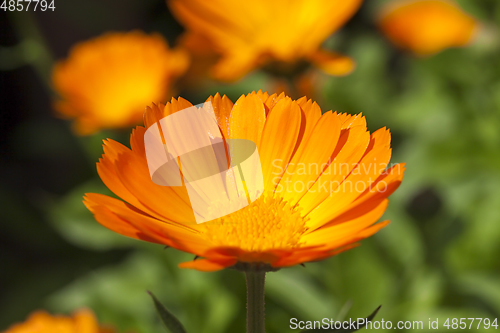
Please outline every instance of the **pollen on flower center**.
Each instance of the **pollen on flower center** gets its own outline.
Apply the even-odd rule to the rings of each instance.
[[[232,246],[240,248],[247,251],[263,251],[273,249],[292,249],[298,246],[302,235],[306,229],[305,225],[306,219],[301,216],[301,211],[298,207],[293,207],[287,202],[282,199],[269,195],[263,194],[261,197],[246,207],[231,214],[210,222],[204,223],[206,230],[206,237],[217,245],[222,246]]]

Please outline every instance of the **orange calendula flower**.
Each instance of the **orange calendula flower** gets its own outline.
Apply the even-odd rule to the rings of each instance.
[[[149,35],[138,31],[127,33],[109,33],[91,40],[77,44],[72,50],[68,58],[57,63],[53,70],[53,84],[61,99],[55,103],[56,110],[65,117],[76,118],[75,130],[81,134],[89,134],[103,128],[117,128],[135,125],[141,121],[145,106],[155,101],[168,98],[169,92],[175,79],[187,69],[188,57],[183,51],[169,49],[167,42],[158,34]]]
[[[379,20],[379,27],[390,40],[399,47],[410,50],[419,55],[431,55],[451,47],[459,47],[464,46],[470,43],[474,36],[478,26],[477,21],[472,17],[466,13],[452,1],[444,0],[412,0],[408,1],[394,1],[388,4],[381,12]]]
[[[3,333],[114,333],[115,329],[101,327],[97,322],[95,317],[91,311],[83,309],[78,311],[71,316],[53,316],[43,311],[34,312],[24,323],[14,324]]]
[[[331,75],[346,75],[354,69],[354,61],[348,57],[324,50],[320,46],[330,35],[341,27],[358,9],[363,0],[277,0],[273,1],[257,0],[250,2],[227,0],[204,1],[200,0],[169,0],[168,2],[174,14],[186,27],[189,33],[207,38],[215,50],[221,55],[221,60],[213,67],[213,75],[219,79],[229,81],[237,79],[254,69],[267,65],[271,70],[291,71],[301,67],[305,61],[310,62]]]
[[[246,139],[256,143],[261,164],[264,190],[260,197],[245,207],[225,216],[200,224],[195,223],[186,186],[161,186],[153,183],[148,168],[144,137],[147,129],[156,125],[159,120],[191,106],[189,102],[181,98],[146,110],[144,127],[136,127],[131,136],[131,149],[109,138],[104,145],[104,153],[97,166],[98,173],[105,184],[124,201],[99,194],[87,193],[84,202],[99,223],[116,232],[129,237],[166,245],[203,258],[180,264],[185,268],[213,271],[232,266],[243,269],[257,263],[271,270],[326,258],[354,246],[356,242],[372,235],[386,225],[388,221],[376,224],[388,205],[388,196],[401,184],[405,165],[398,164],[388,168],[391,153],[389,129],[383,128],[369,134],[364,116],[341,114],[329,111],[323,114],[319,106],[305,97],[295,101],[283,95],[270,94],[260,92],[241,96],[234,105],[226,96],[214,95],[204,104],[211,103],[222,137],[230,139]]]

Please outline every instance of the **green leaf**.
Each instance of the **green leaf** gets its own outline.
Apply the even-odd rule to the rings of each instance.
[[[358,329],[309,329],[301,332],[304,333],[309,333],[318,332],[323,333],[327,332],[334,333],[332,332],[341,333],[346,333],[355,332],[364,327],[365,327],[366,323],[367,322],[372,320],[376,315],[380,309],[381,305],[380,306],[376,308],[372,314],[367,317],[364,324]]]
[[[148,291],[149,294],[152,298],[154,302],[155,307],[162,321],[169,332],[174,333],[186,333],[185,329],[178,319],[165,308],[152,293]]]

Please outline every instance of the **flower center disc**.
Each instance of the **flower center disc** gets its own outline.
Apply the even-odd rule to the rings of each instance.
[[[299,245],[300,238],[306,229],[305,224],[306,220],[300,215],[300,208],[293,207],[281,198],[275,198],[274,196],[263,194],[261,197],[246,207],[235,212],[210,222],[203,223],[206,229],[205,234],[209,240],[220,246],[237,247],[247,251],[252,251],[259,252],[274,249],[293,249]]]

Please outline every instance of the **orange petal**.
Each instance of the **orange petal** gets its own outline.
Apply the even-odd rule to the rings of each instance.
[[[352,248],[359,246],[357,242],[374,234],[389,223],[389,221],[385,221],[376,224],[359,232],[356,234],[348,236],[337,242],[328,242],[328,245],[322,249],[305,251],[297,251],[291,256],[282,258],[273,264],[273,267],[286,267],[305,262],[322,260]]]
[[[339,217],[323,226],[319,229],[313,231],[302,237],[302,240],[308,245],[318,245],[323,244],[329,247],[336,242],[342,241],[348,236],[357,234],[362,230],[377,222],[384,213],[388,204],[388,200],[386,199],[370,211],[353,217],[354,216],[347,215]]]
[[[179,266],[181,268],[186,268],[200,270],[198,271],[211,272],[218,271],[223,269],[234,265],[237,263],[237,259],[233,258],[225,258],[221,259],[198,259],[191,261],[180,263]]]
[[[339,119],[335,113],[328,112],[321,116],[308,137],[304,137],[301,142],[282,178],[277,189],[285,200],[295,204],[314,184],[318,177],[327,166],[337,144],[340,134],[341,125]]]
[[[390,141],[390,132],[383,128],[372,134],[369,146],[364,156],[342,183],[338,185],[326,200],[316,207],[314,211],[309,214],[310,219],[310,228],[315,229],[330,220],[344,208],[358,197],[375,182],[382,172],[384,172],[391,156]]]
[[[218,92],[214,97],[210,97],[207,101],[211,102],[217,121],[220,127],[225,138],[229,138],[229,129],[230,117],[233,106],[232,102],[225,94],[222,98]]]
[[[135,209],[131,206],[119,200],[98,194],[88,193],[84,202],[88,209],[92,211],[97,221],[106,227],[116,232],[126,236],[147,241],[170,246],[186,252],[201,254],[205,252],[210,243],[200,237],[198,232],[194,230],[180,225],[158,220],[143,214]]]
[[[140,199],[141,206],[145,206],[156,217],[188,225],[196,224],[194,214],[190,202],[186,187],[182,186],[161,186],[152,182],[146,160],[142,157],[135,154],[122,154],[115,165],[117,178],[133,196]]]
[[[356,66],[354,61],[352,58],[333,52],[319,49],[313,54],[309,55],[308,59],[317,67],[326,73],[330,75],[337,76],[342,76],[350,74],[354,70]]]
[[[361,126],[366,128],[366,119],[361,113],[353,115],[348,114],[344,113],[342,113],[338,115],[342,124],[342,129],[348,129],[353,128],[357,126]]]
[[[146,131],[145,127],[139,126],[132,130],[132,132],[130,140],[131,150],[138,155],[143,156],[145,156],[145,148],[144,135]]]
[[[246,96],[242,95],[234,105],[231,114],[230,119],[229,138],[234,139],[245,139],[250,140],[259,145],[266,118],[264,105],[260,98],[255,94],[249,94]]]
[[[391,222],[387,220],[375,224],[360,231],[356,233],[352,234],[345,230],[349,228],[349,227],[342,228],[343,225],[335,226],[339,229],[335,229],[334,230],[332,226],[331,234],[335,235],[336,232],[345,233],[345,237],[343,239],[339,239],[339,237],[335,237],[332,243],[330,240],[325,248],[328,250],[336,250],[337,248],[341,248],[347,245],[354,243],[371,236],[386,226]]]
[[[271,95],[264,101],[266,108],[266,114],[267,116],[267,112],[273,108],[279,101],[287,97],[284,92],[283,92],[279,94],[279,95],[275,93]]]
[[[316,124],[320,118],[322,114],[321,109],[317,103],[312,101],[311,99],[307,100],[308,98],[304,97],[296,101],[303,111],[305,115],[306,123],[306,127],[304,133],[304,137],[308,137]]]
[[[301,111],[298,105],[289,98],[286,98],[279,101],[274,108],[270,111],[263,130],[261,142],[259,148],[259,155],[262,162],[262,169],[264,180],[264,185],[266,190],[274,190],[284,170],[292,155],[293,150],[296,144],[301,124]]]
[[[343,130],[334,153],[332,155],[332,161],[320,176],[316,182],[304,196],[300,201],[300,205],[304,209],[306,214],[309,213],[324,201],[330,197],[336,188],[336,184],[342,183],[355,167],[362,157],[370,141],[370,135],[365,126],[356,126],[348,130]]]
[[[83,201],[86,207],[93,213],[96,220],[105,227],[115,232],[128,237],[161,244],[162,242],[158,241],[153,238],[149,237],[141,232],[133,225],[126,220],[118,217],[109,207],[128,209],[130,214],[130,217],[133,218],[140,213],[121,201],[101,194],[91,193],[86,193]]]
[[[317,261],[325,259],[338,254],[345,251],[359,246],[359,244],[352,243],[333,250],[322,250],[314,249],[303,251],[296,251],[291,255],[287,257],[283,257],[278,260],[271,265],[274,267],[288,267],[303,263]]]
[[[368,189],[357,198],[357,199],[340,211],[342,214],[351,210],[356,210],[367,203],[371,205],[384,199],[391,195],[400,185],[404,176],[405,169],[404,164],[397,164],[387,170],[372,184],[370,189]]]
[[[253,93],[254,93],[260,98],[263,103],[264,103],[268,100],[269,96],[269,93],[267,92],[263,92],[260,88],[257,92],[253,91]]]
[[[161,217],[146,206],[131,192],[124,185],[117,174],[117,169],[115,164],[120,156],[126,154],[133,154],[132,151],[123,145],[113,140],[109,139],[104,141],[103,150],[104,148],[104,154],[97,165],[97,170],[101,179],[108,188],[115,194],[130,204],[151,215],[158,217]]]
[[[169,115],[174,113],[188,108],[193,106],[193,104],[187,100],[181,97],[177,98],[179,99],[172,98],[170,102],[165,105],[165,108],[164,112],[165,116]]]
[[[164,112],[165,108],[165,104],[152,104],[152,106],[147,106],[144,113],[143,117],[144,121],[144,124],[147,130],[150,126],[154,125],[166,116]]]

